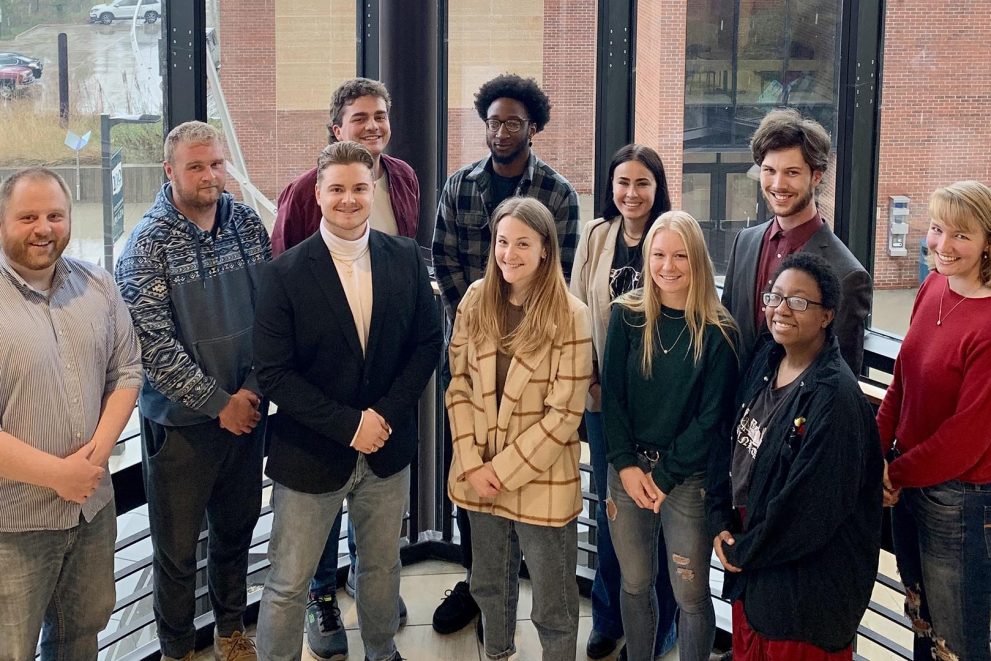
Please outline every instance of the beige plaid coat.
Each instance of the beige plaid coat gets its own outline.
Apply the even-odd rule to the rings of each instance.
[[[572,315],[569,327],[559,329],[553,344],[526,355],[514,356],[510,365],[501,402],[496,401],[496,347],[489,339],[477,344],[468,337],[466,319],[479,302],[480,281],[471,286],[458,309],[449,351],[452,380],[445,396],[454,449],[448,487],[452,502],[469,510],[484,512],[531,524],[560,527],[574,519],[582,509],[579,467],[580,444],[577,433],[591,376],[592,346],[588,308],[569,293]],[[503,488],[495,498],[480,498],[467,479],[467,474],[489,460]]]

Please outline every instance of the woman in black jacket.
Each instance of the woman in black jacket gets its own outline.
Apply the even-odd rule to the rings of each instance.
[[[730,441],[712,456],[719,468],[712,471],[707,500],[710,531],[716,553],[725,568],[724,596],[733,601],[733,652],[735,661],[762,658],[817,660],[852,659],[852,642],[870,597],[877,568],[881,528],[881,490],[876,483],[884,470],[873,413],[852,372],[842,359],[831,327],[839,299],[840,285],[826,261],[816,255],[797,253],[784,260],[769,292],[762,294],[768,326],[775,342],[767,342],[754,359],[739,392],[740,408]]]

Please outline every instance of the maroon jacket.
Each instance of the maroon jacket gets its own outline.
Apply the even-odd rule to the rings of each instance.
[[[316,167],[295,178],[279,195],[277,204],[278,210],[271,238],[273,258],[301,242],[317,231],[322,217],[322,212],[315,199]],[[406,162],[383,153],[380,158],[389,179],[389,195],[400,236],[416,238],[419,215],[419,183],[413,170]]]

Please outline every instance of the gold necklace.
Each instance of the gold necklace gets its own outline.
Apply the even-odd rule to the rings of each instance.
[[[658,343],[664,354],[666,355],[675,348],[687,328],[687,322],[677,337],[674,343],[669,348],[665,348],[662,341],[659,332],[658,335]]]
[[[346,270],[347,277],[350,278],[353,274],[353,270],[355,262],[361,259],[368,251],[367,245],[357,256],[352,259],[346,259],[337,255],[333,255],[333,259],[342,267]]]
[[[945,282],[944,290],[941,294],[936,325],[941,326],[944,318],[948,318],[952,312],[964,302],[983,288],[983,284],[981,284],[969,295],[965,295],[961,294],[962,298],[949,310],[945,316],[942,314],[943,306],[943,301],[945,294],[948,289],[948,277]]]
[[[621,225],[622,231],[624,236],[631,241],[638,243],[643,237],[643,232],[637,237],[632,236],[626,229],[626,223],[625,219],[621,219]]]

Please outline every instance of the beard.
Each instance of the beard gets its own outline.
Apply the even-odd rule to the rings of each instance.
[[[27,241],[21,242],[9,242],[5,239],[3,243],[3,251],[8,261],[32,270],[43,270],[53,265],[61,256],[68,244],[70,236],[67,232],[63,237],[52,237],[52,244],[48,246],[46,250],[41,250],[31,247]]]
[[[524,141],[517,146],[517,148],[505,155],[497,154],[491,143],[489,145],[490,153],[494,162],[503,165],[510,164],[524,152],[528,145],[526,141]]]
[[[811,187],[801,193],[785,208],[781,211],[777,211],[777,205],[780,205],[767,190],[761,190],[770,209],[774,212],[776,216],[786,218],[795,214],[804,209],[812,202],[815,190]]]
[[[196,188],[191,190],[172,181],[172,188],[173,202],[188,209],[205,210],[212,208],[217,204],[222,194],[223,189],[221,185],[211,188]]]

